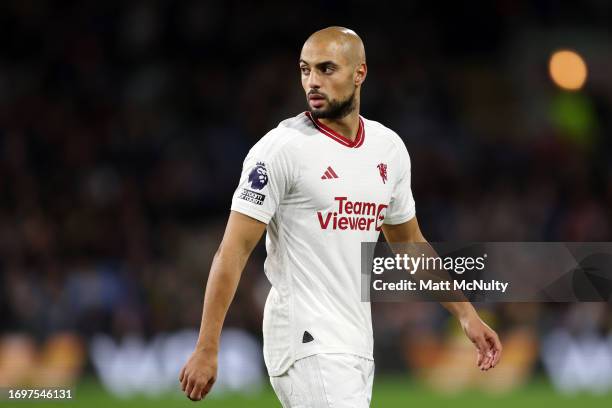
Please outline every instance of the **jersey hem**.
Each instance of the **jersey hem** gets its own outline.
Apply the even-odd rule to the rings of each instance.
[[[271,218],[271,217],[262,211],[258,211],[248,207],[244,207],[237,203],[232,204],[230,209],[241,213],[262,222],[268,224]]]
[[[338,347],[315,347],[306,352],[295,353],[293,358],[288,362],[284,364],[278,369],[271,369],[267,367],[268,375],[272,377],[282,376],[297,360],[318,354],[345,354],[357,356],[369,360],[374,361],[373,354],[372,352],[368,352],[351,349],[340,346]]]
[[[383,224],[394,225],[396,225],[404,223],[408,221],[413,218],[414,218],[416,212],[412,212],[407,215],[397,218],[389,219],[385,218]]]

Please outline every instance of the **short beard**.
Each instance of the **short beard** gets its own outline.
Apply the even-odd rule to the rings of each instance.
[[[354,90],[350,96],[344,100],[328,100],[328,108],[323,110],[313,110],[309,105],[309,109],[311,116],[315,119],[327,119],[338,120],[343,118],[352,112],[355,108],[355,95],[356,91]]]

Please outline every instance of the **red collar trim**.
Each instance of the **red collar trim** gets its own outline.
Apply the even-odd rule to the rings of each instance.
[[[344,136],[338,133],[311,116],[310,112],[306,111],[305,113],[307,117],[311,120],[317,129],[322,133],[341,144],[350,148],[356,148],[360,147],[363,143],[365,138],[365,134],[364,125],[361,117],[359,117],[359,126],[356,138],[352,141]]]

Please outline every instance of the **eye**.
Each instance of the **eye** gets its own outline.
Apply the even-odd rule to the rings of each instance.
[[[311,70],[307,67],[300,67],[301,73],[304,75],[309,75],[310,71]]]
[[[331,66],[327,66],[323,68],[323,73],[328,74],[330,74],[334,72],[334,68]]]

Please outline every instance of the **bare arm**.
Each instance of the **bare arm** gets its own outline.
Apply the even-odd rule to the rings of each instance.
[[[221,330],[229,306],[234,296],[243,270],[250,255],[266,228],[266,224],[240,213],[231,211],[222,241],[213,259],[206,288],[203,308],[203,312],[198,341],[196,348],[201,349],[208,348],[215,351],[218,349]]]
[[[181,371],[179,379],[183,390],[190,399],[199,400],[205,397],[216,380],[217,360],[221,330],[230,304],[235,294],[244,267],[253,249],[260,239],[267,225],[241,213],[231,211],[222,241],[214,257],[210,271],[206,288],[200,330],[195,350]]]
[[[467,302],[439,302],[443,306],[457,318],[467,336],[474,344],[478,350],[477,363],[478,367],[482,370],[487,370],[495,366],[499,361],[501,357],[502,346],[497,334],[485,323],[480,318],[471,303]],[[422,234],[416,216],[411,219],[403,224],[393,225],[383,224],[382,230],[388,243],[408,242],[427,243],[427,241]]]

